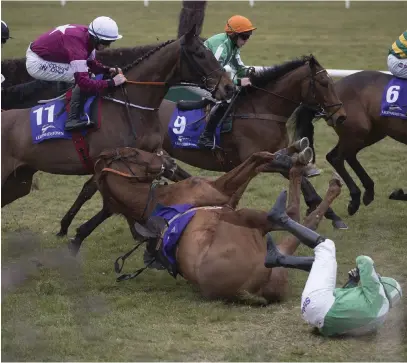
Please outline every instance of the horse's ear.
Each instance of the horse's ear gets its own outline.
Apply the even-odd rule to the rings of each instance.
[[[196,24],[194,24],[189,31],[185,34],[185,38],[186,42],[189,42],[195,37],[196,33]]]
[[[311,54],[310,53],[309,59],[309,63],[312,68],[316,63],[316,61],[313,55]]]

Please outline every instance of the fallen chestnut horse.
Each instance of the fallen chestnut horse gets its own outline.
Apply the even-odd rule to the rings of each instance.
[[[193,177],[174,184],[163,186],[155,186],[144,178],[144,182],[139,178],[125,174],[117,168],[122,168],[120,161],[111,161],[112,155],[105,154],[96,165],[96,178],[99,189],[103,197],[104,204],[110,211],[124,215],[129,220],[147,220],[146,227],[135,227],[136,232],[149,237],[157,256],[175,277],[178,272],[186,279],[199,287],[205,297],[233,299],[242,295],[252,294],[262,297],[268,302],[281,299],[286,291],[287,273],[283,268],[268,269],[264,267],[264,261],[267,251],[264,237],[268,232],[279,228],[267,220],[267,212],[246,208],[238,210],[234,209],[251,179],[260,172],[280,171],[284,168],[290,167],[290,195],[288,213],[295,220],[299,221],[300,187],[303,168],[312,157],[312,151],[308,146],[302,150],[301,143],[295,145],[274,154],[266,152],[259,152],[254,154],[237,168],[214,180],[200,177]],[[332,181],[326,197],[316,210],[306,218],[305,223],[309,228],[316,228],[330,204],[341,191],[338,182]],[[132,148],[120,153],[127,160],[133,174],[142,176],[142,169],[139,165],[147,158],[149,153],[141,152],[136,156]],[[299,243],[290,235],[279,246],[285,255],[294,253]],[[150,170],[159,171],[161,167],[158,160],[154,166],[150,161]],[[109,168],[103,167],[107,161],[111,164]],[[155,237],[163,235],[162,241]],[[300,153],[292,155],[295,150]]]

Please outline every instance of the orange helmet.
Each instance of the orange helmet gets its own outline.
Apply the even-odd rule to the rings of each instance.
[[[225,26],[225,32],[229,34],[236,33],[241,33],[255,30],[257,28],[253,26],[250,20],[245,17],[238,15],[233,15],[227,22]]]

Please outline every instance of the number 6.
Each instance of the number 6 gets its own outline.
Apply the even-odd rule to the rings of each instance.
[[[386,100],[388,103],[392,103],[396,102],[399,96],[399,94],[400,86],[396,85],[395,86],[391,86],[388,90],[386,96]]]

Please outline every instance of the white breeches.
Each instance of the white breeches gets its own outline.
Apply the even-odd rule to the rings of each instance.
[[[74,76],[74,70],[70,64],[67,64],[47,61],[41,58],[28,47],[26,54],[26,68],[28,72],[33,78],[41,80],[50,81],[60,81],[64,82],[75,83]]]
[[[325,316],[334,303],[334,290],[336,287],[337,266],[335,245],[332,240],[328,239],[321,243],[314,249],[315,259],[307,281],[302,295],[301,304],[301,311],[303,319],[313,326],[320,328],[323,326]]]

